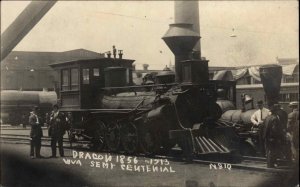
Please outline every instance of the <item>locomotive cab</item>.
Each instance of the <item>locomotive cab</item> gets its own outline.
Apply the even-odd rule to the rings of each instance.
[[[107,85],[108,86],[112,86],[119,85],[115,76],[117,71],[117,73],[121,72],[124,77],[121,84],[132,85],[132,64],[135,60],[124,59],[102,58],[97,59],[88,59],[72,61],[65,62],[53,64],[49,65],[59,72],[60,80],[59,96],[61,108],[68,111],[73,110],[83,109],[100,108],[96,104],[96,102],[90,98],[95,98],[102,92],[101,88],[103,88]]]

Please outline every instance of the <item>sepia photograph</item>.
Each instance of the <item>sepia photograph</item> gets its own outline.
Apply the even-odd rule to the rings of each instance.
[[[65,1],[48,0],[18,1],[5,0],[0,2],[1,24],[1,72],[0,161],[0,187],[217,187],[299,187],[299,2],[295,0],[263,1],[178,1],[112,1],[107,0]]]

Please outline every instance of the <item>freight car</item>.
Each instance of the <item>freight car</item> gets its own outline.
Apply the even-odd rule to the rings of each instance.
[[[281,83],[281,87],[279,95],[279,102],[285,111],[290,112],[291,112],[291,110],[288,106],[289,103],[293,101],[299,101],[299,83]],[[266,96],[262,84],[254,84],[252,85],[237,85],[236,88],[236,92],[237,96],[241,96],[242,94],[246,94],[252,97],[254,102],[261,100],[265,101],[266,103]],[[242,108],[242,104],[241,100],[237,100],[237,108]]]
[[[61,87],[60,92],[61,110],[67,113],[71,122],[71,141],[76,141],[82,139],[90,141],[92,147],[99,150],[105,149],[112,152],[123,151],[129,154],[140,152],[147,154],[155,154],[162,150],[166,152],[177,143],[187,155],[217,155],[221,154],[234,155],[239,143],[233,128],[217,121],[222,113],[222,109],[216,104],[217,90],[225,85],[223,81],[208,81],[208,61],[200,58],[189,58],[193,47],[199,39],[199,34],[194,32],[191,24],[171,24],[169,30],[163,38],[175,55],[176,83],[168,83],[138,86],[132,86],[132,66],[133,60],[118,58],[107,58],[72,61],[49,65],[60,73],[60,81]]]
[[[28,123],[28,118],[30,112],[34,106],[39,106],[41,111],[42,116],[45,116],[45,113],[50,112],[53,104],[57,103],[57,96],[56,92],[52,91],[29,91],[9,90],[1,90],[1,119],[2,123],[15,125],[24,124]]]

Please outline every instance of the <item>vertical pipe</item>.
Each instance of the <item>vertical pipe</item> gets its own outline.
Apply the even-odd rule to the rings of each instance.
[[[40,20],[51,8],[56,2],[57,1],[32,1],[21,13],[13,22],[3,33],[1,36],[1,62],[15,47],[28,33]]]
[[[193,30],[200,35],[200,30],[199,11],[199,6],[198,1],[175,1],[174,5],[175,10],[175,14],[174,17],[175,23],[188,23],[193,24]],[[200,40],[199,40],[192,50],[197,51],[199,51],[201,58],[201,51]]]

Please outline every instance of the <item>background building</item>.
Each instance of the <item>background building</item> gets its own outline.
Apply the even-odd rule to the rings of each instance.
[[[47,89],[51,90],[58,86],[58,74],[51,68],[50,68],[49,64],[62,62],[83,59],[104,58],[104,54],[99,53],[83,49],[76,49],[72,50],[63,52],[40,52],[16,51],[12,51],[1,63],[1,90],[38,90]]]

